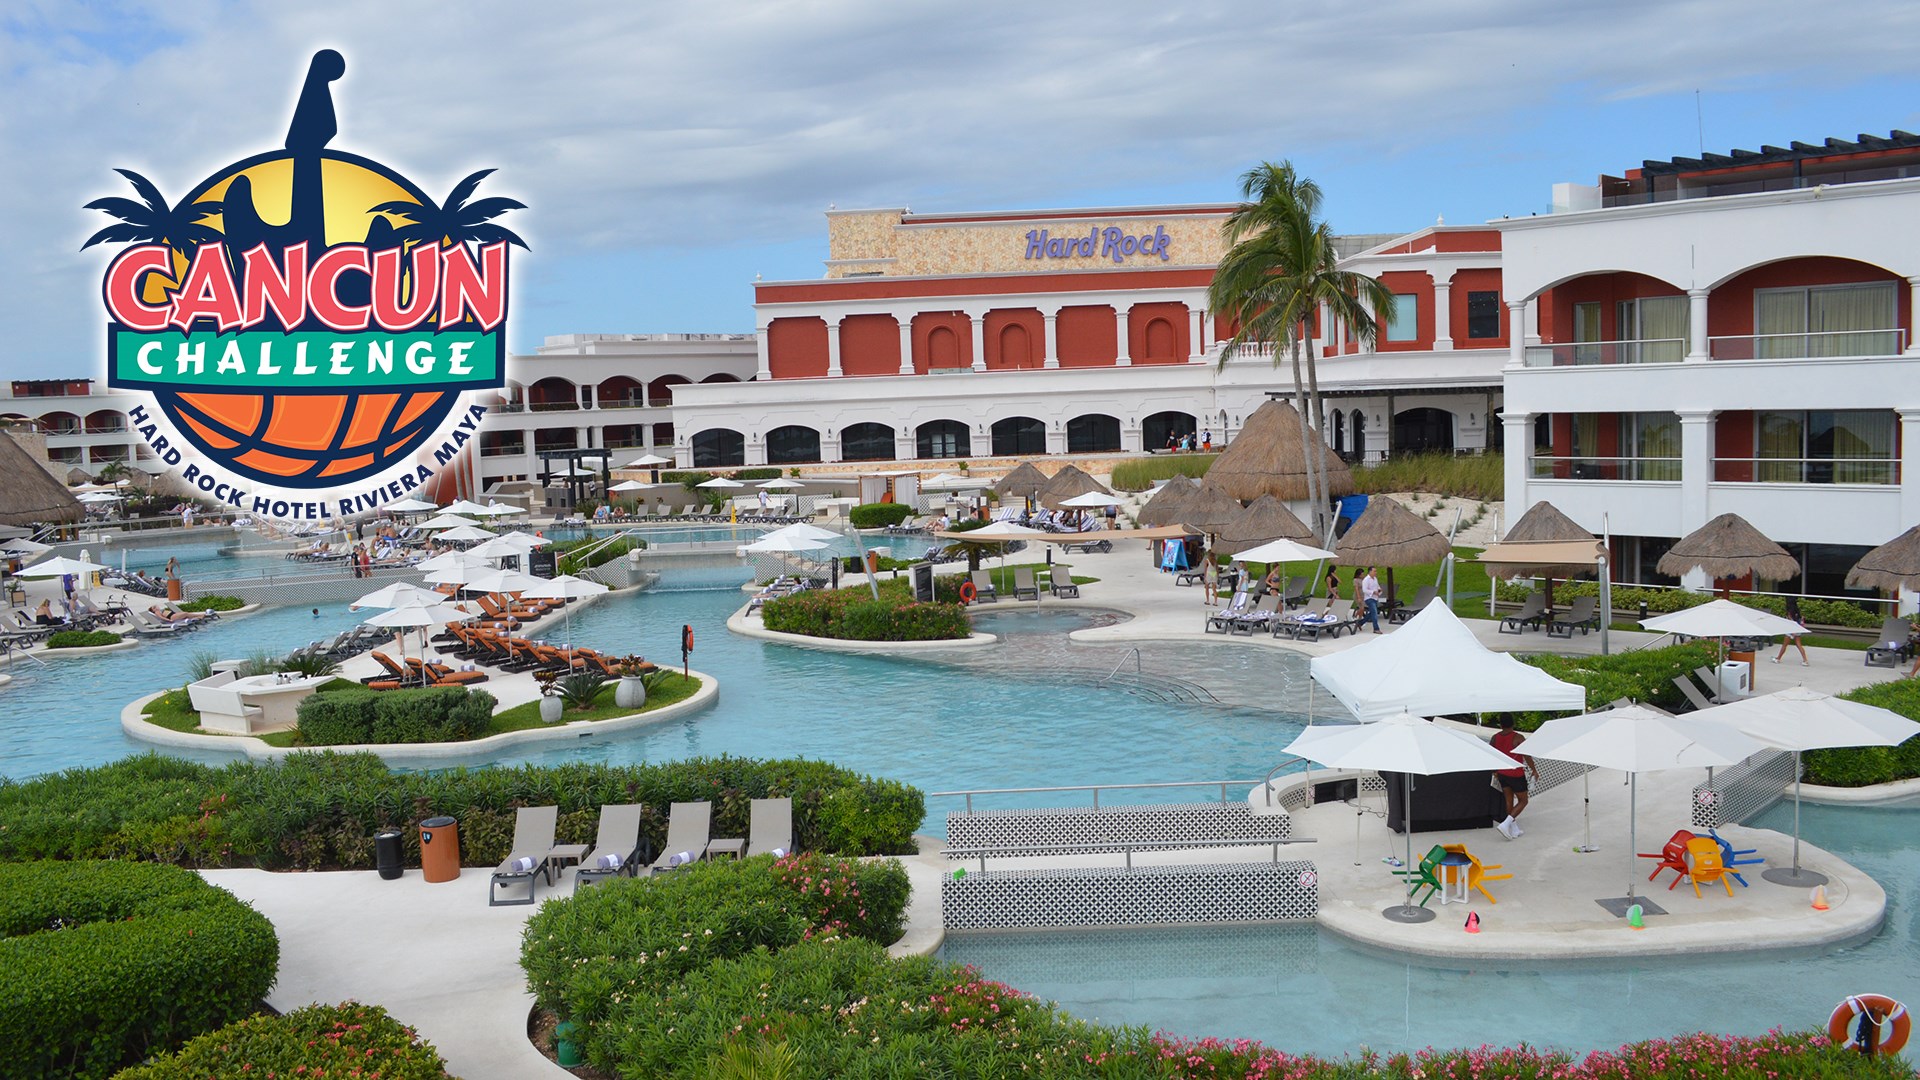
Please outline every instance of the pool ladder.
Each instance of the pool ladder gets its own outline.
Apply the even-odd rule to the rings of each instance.
[[[1114,667],[1101,682],[1111,681],[1119,675],[1129,659],[1133,661],[1135,676],[1143,676],[1143,671],[1141,651],[1137,646],[1126,650]]]

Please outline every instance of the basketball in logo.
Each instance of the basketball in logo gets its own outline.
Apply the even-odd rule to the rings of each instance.
[[[171,428],[204,460],[239,478],[273,490],[331,488],[390,475],[442,438],[463,392],[504,385],[507,246],[524,242],[492,220],[523,205],[509,198],[472,198],[489,169],[467,177],[441,202],[384,164],[328,147],[338,130],[329,86],[346,71],[342,56],[328,49],[313,57],[283,146],[221,168],[174,204],[140,174],[120,169],[141,199],[103,198],[87,205],[119,219],[87,241],[128,243],[107,272],[109,386],[145,391]]]

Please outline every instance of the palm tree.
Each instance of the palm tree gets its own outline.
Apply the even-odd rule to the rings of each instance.
[[[1209,308],[1229,318],[1237,330],[1222,349],[1222,365],[1249,342],[1272,343],[1279,364],[1279,344],[1284,341],[1292,361],[1296,408],[1302,417],[1303,452],[1316,534],[1324,538],[1327,532],[1327,483],[1324,467],[1324,446],[1314,447],[1307,429],[1320,430],[1321,409],[1311,329],[1321,307],[1352,328],[1362,343],[1372,346],[1379,326],[1372,312],[1391,311],[1394,294],[1373,277],[1340,269],[1330,227],[1316,219],[1322,197],[1320,188],[1284,161],[1262,163],[1243,175],[1240,186],[1245,199],[1225,220],[1222,236],[1231,247],[1218,266],[1209,289]],[[1301,369],[1301,351],[1305,351],[1305,379]]]
[[[192,202],[171,206],[153,183],[142,175],[127,169],[116,169],[134,188],[142,202],[116,197],[105,197],[86,204],[86,208],[100,210],[118,219],[119,223],[99,230],[83,244],[83,249],[102,242],[131,243],[163,243],[184,254],[189,254],[200,245],[221,239],[221,232],[203,222],[206,218],[223,213],[223,203],[216,201]]]
[[[510,210],[525,208],[524,204],[511,198],[495,197],[468,202],[483,179],[495,170],[485,169],[471,174],[458,183],[442,203],[436,204],[429,198],[422,202],[390,201],[375,205],[370,211],[405,219],[408,223],[393,231],[394,238],[402,242],[429,243],[440,245],[505,242],[527,248],[527,244],[513,232],[490,222]]]

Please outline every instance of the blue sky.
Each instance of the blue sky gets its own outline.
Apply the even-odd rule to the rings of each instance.
[[[234,0],[182,0],[162,6],[22,1],[0,20],[0,229],[13,256],[0,264],[0,317],[11,332],[0,376],[92,375],[101,363],[97,284],[107,253],[78,246],[103,220],[81,204],[125,189],[112,167],[138,168],[175,198],[217,166],[279,143],[308,57],[321,46],[345,53],[337,146],[379,159],[442,192],[472,168],[498,167],[483,191],[528,202],[510,223],[535,246],[517,265],[512,344],[523,351],[551,333],[750,330],[752,281],[818,277],[827,207],[907,205],[922,211],[1230,200],[1238,173],[1261,158],[1289,158],[1327,191],[1326,215],[1339,232],[1387,232],[1545,211],[1553,181],[1581,181],[1671,155],[1836,136],[1920,129],[1920,97],[1908,45],[1920,37],[1920,4],[1618,2],[1602,9],[1509,0],[1439,4],[1384,0],[1355,15],[1316,5],[1103,3],[770,2],[733,6],[596,5],[537,20],[530,5],[492,0],[449,6],[372,0],[308,6]]]

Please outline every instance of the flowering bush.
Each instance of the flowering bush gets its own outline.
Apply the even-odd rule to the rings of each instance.
[[[843,640],[890,641],[951,640],[967,638],[972,626],[960,605],[951,602],[915,603],[901,586],[889,581],[876,602],[865,587],[834,590],[808,590],[765,603],[761,610],[765,628],[779,632]]]
[[[115,1080],[337,1080],[378,1077],[382,1080],[446,1080],[445,1065],[436,1050],[378,1007],[349,1002],[336,1006],[314,1005],[279,1016],[255,1016],[198,1037],[173,1054],[161,1055],[147,1064],[118,1073]]]
[[[811,853],[789,855],[775,861],[771,869],[773,879],[797,895],[810,925],[809,936],[820,931],[840,933],[886,944],[900,938],[902,921],[911,890],[904,868],[894,861],[867,864]]]

